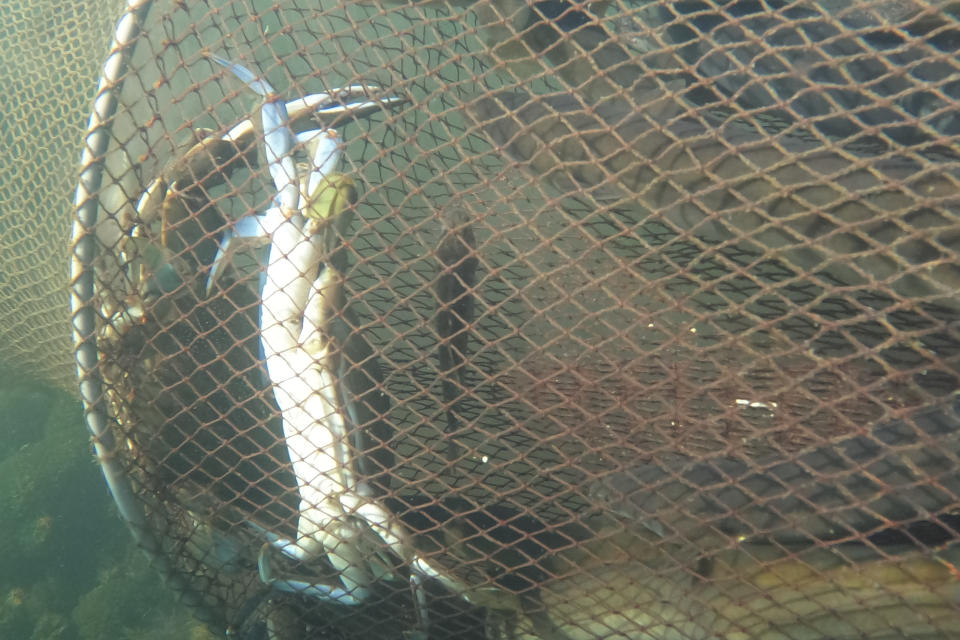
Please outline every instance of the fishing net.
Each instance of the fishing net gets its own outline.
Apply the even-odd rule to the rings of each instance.
[[[73,319],[81,389],[99,458],[123,516],[173,588],[215,629],[244,638],[677,638],[960,638],[960,433],[958,320],[960,19],[957,4],[924,0],[645,1],[481,0],[469,2],[131,1],[116,29],[87,134],[72,245]]]
[[[106,50],[122,3],[117,0],[81,0],[65,3],[54,0],[32,0],[28,2],[4,2],[0,10],[0,29],[5,43],[0,48],[0,81],[5,89],[0,100],[4,120],[0,130],[4,150],[0,175],[0,251],[3,257],[0,272],[0,377],[8,377],[13,369],[75,390],[75,368],[71,357],[67,283],[71,208],[70,195],[75,188],[77,163],[83,144],[83,132],[103,58],[90,52]]]

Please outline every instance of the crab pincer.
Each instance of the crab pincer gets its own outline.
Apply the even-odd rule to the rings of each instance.
[[[403,97],[393,95],[375,98],[370,98],[370,91],[378,88],[374,86],[351,85],[324,93],[312,94],[286,102],[281,99],[271,84],[245,66],[208,53],[207,58],[229,70],[264,100],[260,110],[261,127],[263,132],[264,153],[276,191],[273,201],[274,206],[262,213],[252,214],[235,221],[224,230],[206,284],[206,291],[209,296],[235,251],[247,241],[257,245],[266,244],[282,218],[291,216],[299,211],[306,194],[313,193],[324,175],[330,175],[333,167],[319,167],[323,160],[318,142],[320,136],[329,134],[333,125],[347,117],[365,117],[406,101]],[[296,148],[316,145],[312,170],[305,188],[301,187],[294,160]],[[232,140],[251,134],[251,124],[247,121],[236,126],[224,137]],[[321,123],[321,128],[295,132],[306,121]]]

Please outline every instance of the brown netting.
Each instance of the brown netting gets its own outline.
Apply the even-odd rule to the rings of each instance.
[[[414,2],[141,2],[137,37],[119,48],[129,65],[102,89],[118,106],[99,130],[111,143],[84,168],[103,168],[103,180],[78,202],[75,284],[92,274],[92,296],[74,305],[87,405],[109,474],[136,498],[120,507],[185,599],[217,628],[251,638],[844,639],[960,637],[960,407],[957,396],[960,361],[960,154],[960,4],[928,0],[759,0]],[[323,292],[307,310],[319,329],[294,340],[316,387],[307,400],[282,401],[300,378],[270,369],[273,259],[289,260],[276,239],[248,243],[218,264],[219,276],[207,286],[218,247],[243,219],[267,211],[278,190],[267,170],[260,98],[209,55],[241,63],[269,81],[281,102],[357,84],[375,105],[370,114],[335,121],[344,152],[337,170],[358,185],[352,225],[320,229],[322,261],[300,274]],[[327,475],[295,473],[292,420],[299,407],[312,421],[314,450],[337,462]],[[328,515],[298,561],[280,548],[305,530],[307,506]],[[289,125],[297,133],[322,127],[314,111],[291,104]],[[300,503],[314,486],[322,503]],[[95,224],[82,206],[97,203]]]

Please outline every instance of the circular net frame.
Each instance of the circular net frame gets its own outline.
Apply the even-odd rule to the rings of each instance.
[[[88,150],[85,168],[103,174],[77,201],[97,215],[77,218],[74,236],[74,315],[82,388],[98,451],[123,514],[173,587],[216,629],[248,638],[960,638],[960,420],[957,401],[960,331],[958,314],[960,17],[956,4],[929,1],[593,2],[494,0],[443,3],[221,1],[131,3],[97,101],[112,108],[96,129],[109,144]],[[293,470],[289,417],[276,402],[286,383],[265,366],[265,266],[272,239],[248,242],[213,269],[218,247],[245,218],[268,210],[277,190],[267,170],[260,98],[207,54],[239,62],[270,82],[282,102],[358,84],[376,106],[332,123],[343,142],[338,174],[353,177],[358,194],[319,273],[339,272],[341,294],[321,328],[327,355],[313,359],[336,397],[329,414],[311,416],[320,431],[339,415],[348,430],[336,444],[366,508],[344,506],[325,523],[323,549],[296,559],[279,548],[302,533],[304,479]],[[307,111],[288,121],[295,132],[322,128]],[[248,119],[245,137],[230,135]]]

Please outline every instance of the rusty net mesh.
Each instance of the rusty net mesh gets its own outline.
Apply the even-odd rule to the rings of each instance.
[[[957,395],[960,360],[960,153],[960,4],[930,0],[597,0],[482,0],[442,3],[223,0],[136,3],[122,22],[136,37],[119,38],[100,97],[117,107],[98,129],[110,145],[85,160],[103,179],[77,200],[98,214],[77,220],[74,242],[75,307],[81,380],[100,450],[123,512],[172,584],[213,628],[247,638],[677,638],[960,638],[960,406]],[[327,198],[306,197],[257,239],[239,237],[250,220],[267,220],[280,186],[267,170],[271,133],[287,128],[339,143],[340,161],[324,175]],[[210,54],[242,64],[275,90],[262,99]],[[303,178],[315,169],[306,143],[289,152]],[[366,99],[367,109],[331,116],[349,96]],[[273,129],[262,120],[284,102],[289,116]],[[325,92],[334,106],[315,107],[300,99]],[[293,257],[305,246],[319,248],[310,260]],[[294,228],[301,244],[282,245]]]

